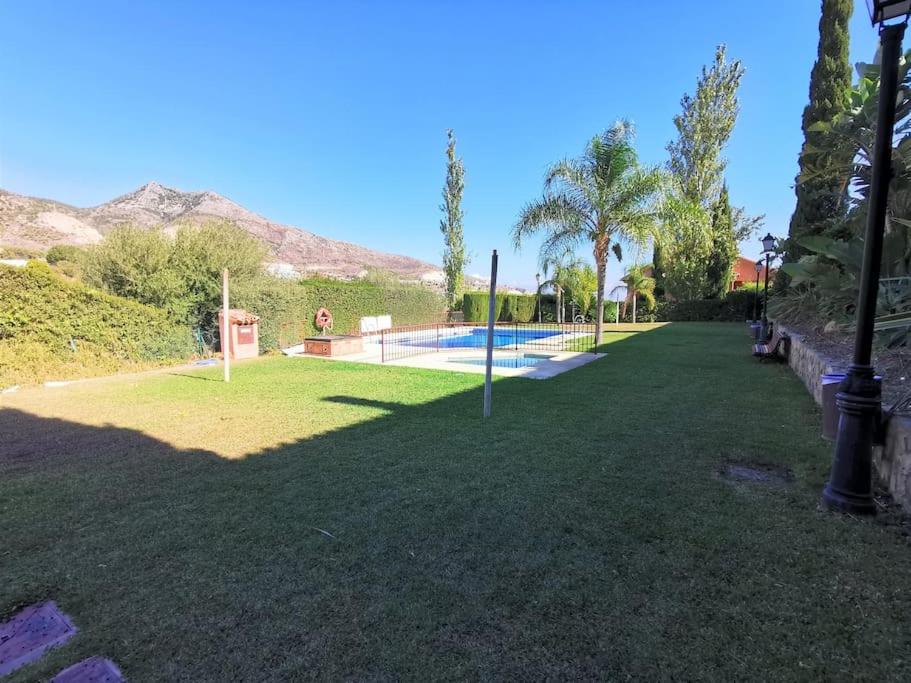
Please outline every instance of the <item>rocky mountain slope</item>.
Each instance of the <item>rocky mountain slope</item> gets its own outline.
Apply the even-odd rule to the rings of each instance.
[[[404,278],[437,281],[442,275],[438,266],[410,257],[379,252],[355,244],[327,238],[292,226],[275,223],[214,192],[185,192],[151,182],[134,191],[93,208],[80,208],[54,201],[24,196],[0,190],[0,245],[38,249],[45,249],[58,244],[87,245],[97,243],[111,228],[128,223],[148,228],[161,226],[167,229],[180,224],[197,224],[213,220],[232,221],[266,243],[280,272],[316,273],[336,277],[355,277],[365,269],[374,268],[392,272]]]

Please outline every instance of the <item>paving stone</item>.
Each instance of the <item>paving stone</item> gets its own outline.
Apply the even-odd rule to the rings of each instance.
[[[65,614],[59,610],[54,602],[50,601],[29,606],[18,613],[9,621],[0,624],[0,677],[38,659],[49,649],[65,642],[76,633],[76,628]]]
[[[101,657],[95,656],[82,661],[61,671],[52,679],[50,683],[123,683],[126,682],[117,666],[111,661]]]

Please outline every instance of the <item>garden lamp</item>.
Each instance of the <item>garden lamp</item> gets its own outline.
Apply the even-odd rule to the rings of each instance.
[[[876,509],[872,490],[872,460],[875,429],[882,416],[880,387],[872,366],[872,347],[889,185],[892,169],[892,152],[901,45],[911,6],[911,0],[867,0],[872,23],[879,26],[881,48],[880,87],[874,145],[871,161],[871,176],[859,294],[856,310],[855,342],[852,362],[836,396],[840,416],[831,473],[822,495],[822,503],[826,508],[858,514],[875,514]],[[899,22],[888,24],[883,22],[900,18]]]
[[[761,335],[762,339],[768,339],[769,335],[769,328],[767,314],[769,271],[770,259],[775,250],[776,239],[770,233],[761,239],[765,256],[765,274],[764,283],[763,306],[761,325]],[[757,264],[757,289],[758,287],[758,276],[760,261]]]
[[[872,25],[882,24],[886,21],[904,16],[907,20],[908,15],[911,10],[911,0],[867,0],[868,9],[871,19]]]
[[[758,319],[758,299],[759,301],[758,292],[759,276],[761,271],[763,267],[763,263],[762,259],[756,261],[755,266],[756,277],[754,295],[754,312],[753,319],[754,321]]]
[[[536,272],[536,276],[537,287],[536,291],[537,297],[538,319],[539,325],[542,321],[541,300],[541,274]]]

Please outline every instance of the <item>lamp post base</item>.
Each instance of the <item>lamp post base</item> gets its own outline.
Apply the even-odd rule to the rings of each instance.
[[[876,426],[881,414],[880,386],[874,375],[873,367],[866,365],[852,365],[847,374],[836,397],[840,415],[831,475],[822,495],[822,505],[828,509],[863,515],[874,515],[876,511],[872,490],[872,459]]]

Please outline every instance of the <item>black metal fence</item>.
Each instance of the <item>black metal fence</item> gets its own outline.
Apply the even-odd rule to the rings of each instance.
[[[382,363],[418,355],[449,350],[478,349],[480,353],[486,349],[487,327],[485,323],[433,323],[420,325],[394,327],[378,334]],[[592,352],[594,348],[595,325],[591,323],[496,323],[494,330],[494,350],[569,352]]]

